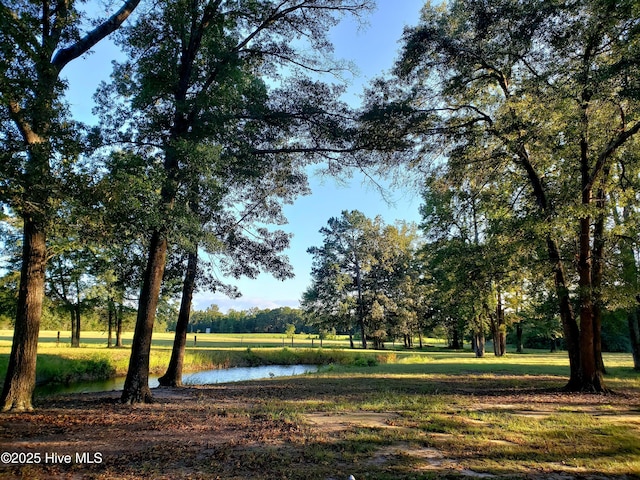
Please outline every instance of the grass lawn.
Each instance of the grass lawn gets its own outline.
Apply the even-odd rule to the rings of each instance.
[[[640,375],[632,370],[631,355],[606,354],[607,384],[615,392],[607,395],[569,394],[560,391],[568,376],[567,354],[542,352],[477,359],[469,352],[452,352],[437,348],[406,352],[398,351],[370,352],[342,350],[336,347],[321,350],[339,360],[323,366],[319,373],[296,377],[177,389],[155,389],[153,405],[121,406],[118,392],[38,398],[35,412],[0,415],[0,451],[11,453],[18,462],[0,464],[0,478],[193,479],[346,479],[434,479],[439,478],[558,479],[640,479]],[[264,358],[311,357],[311,348],[247,347],[245,341],[203,336],[196,347],[190,346],[191,354],[246,359],[248,354],[263,362]],[[128,355],[128,351],[87,345],[77,350],[55,345],[44,341],[40,349],[53,357],[56,350],[65,355]],[[161,335],[153,352],[169,351]],[[40,462],[26,463],[27,454],[39,454]],[[0,357],[9,353],[5,343],[0,343]],[[225,344],[214,350],[206,342]],[[68,454],[71,462],[58,461]]]

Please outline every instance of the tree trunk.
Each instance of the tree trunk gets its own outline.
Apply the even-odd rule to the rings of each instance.
[[[124,307],[122,303],[120,303],[117,313],[114,309],[114,313],[116,314],[116,348],[123,348],[122,336],[123,326],[122,322],[123,322]]]
[[[516,351],[518,353],[522,353],[524,352],[523,343],[523,329],[522,325],[519,321],[516,326],[516,336],[517,340]]]
[[[597,195],[596,204],[598,211],[597,218],[594,229],[592,277],[593,313],[593,346],[597,372],[598,370],[601,376],[607,374],[602,355],[602,345],[601,330],[603,305],[602,294],[602,282],[604,275],[604,254],[605,240],[604,236],[605,220],[604,210],[605,202],[605,196],[604,189],[600,188]],[[605,179],[608,175],[608,168],[602,173]]]
[[[171,358],[167,370],[163,376],[159,378],[159,385],[164,386],[177,387],[182,386],[182,374],[184,357],[187,340],[187,333],[190,315],[192,299],[195,288],[198,258],[196,248],[196,253],[189,253],[183,286],[181,302],[176,328]]]
[[[570,391],[580,390],[581,381],[581,367],[580,358],[579,329],[574,314],[569,295],[564,267],[556,241],[551,238],[551,236],[547,236],[547,249],[550,261],[553,266],[554,272],[554,282],[559,304],[560,315],[563,328],[564,338],[567,346],[570,368],[570,378],[568,383],[565,388]]]
[[[67,303],[68,310],[69,310],[71,326],[71,346],[72,348],[79,347],[79,344],[76,343],[77,336],[76,333],[77,328],[75,310],[72,304]]]
[[[503,308],[501,291],[499,289],[498,294],[498,301],[496,309],[497,322],[498,332],[498,356],[504,356],[506,353],[506,326],[504,308]]]
[[[549,233],[546,238],[547,253],[554,273],[554,281],[559,307],[564,336],[568,352],[570,368],[570,377],[565,389],[572,391],[580,389],[582,380],[581,367],[580,343],[579,338],[580,334],[569,296],[569,289],[563,262],[557,242]],[[548,200],[542,179],[530,161],[528,152],[524,145],[518,145],[516,149],[520,163],[526,172],[537,204],[544,219],[549,219],[554,214],[552,206]]]
[[[599,336],[594,324],[595,311],[594,303],[593,264],[594,260],[592,256],[591,245],[591,216],[585,215],[580,221],[579,251],[578,260],[578,275],[580,315],[580,331],[579,335],[581,374],[581,380],[578,390],[600,392],[605,390],[602,374],[598,366],[596,342]],[[584,137],[581,142],[582,198],[583,207],[588,208],[592,203],[591,175],[588,166],[586,139]]]
[[[463,345],[461,340],[461,336],[457,325],[454,325],[454,326],[451,333],[452,333],[450,344],[450,348],[452,349],[459,350],[463,348]]]
[[[634,370],[640,371],[640,309],[640,305],[629,312],[627,317],[630,336],[630,340],[634,365]],[[640,303],[640,295],[637,298],[638,303]]]
[[[483,332],[479,331],[474,334],[475,354],[477,358],[482,358],[485,354],[485,337]]]
[[[81,326],[80,321],[81,320],[80,305],[76,304],[71,306],[72,310],[71,312],[72,318],[72,335],[71,346],[75,348],[80,348],[80,330]]]
[[[498,324],[494,314],[489,316],[490,322],[490,326],[492,337],[494,356],[500,356],[500,344],[499,337]]]
[[[114,303],[112,298],[108,298],[108,331],[107,348],[111,348],[112,346],[113,335],[114,311]]]
[[[153,402],[153,400],[148,383],[149,371],[149,361],[153,328],[166,261],[167,249],[167,241],[161,233],[157,231],[152,235],[147,266],[145,272],[143,286],[141,291],[129,365],[121,399],[122,403],[132,404]]]
[[[46,258],[46,234],[43,224],[35,221],[29,217],[24,219],[23,250],[23,258],[18,296],[18,307],[12,346],[2,394],[0,398],[2,411],[18,411],[33,410],[32,397],[36,381],[36,366],[38,338],[44,293]]]

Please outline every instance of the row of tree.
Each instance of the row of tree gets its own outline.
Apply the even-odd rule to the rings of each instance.
[[[252,277],[263,269],[282,279],[292,275],[283,253],[289,236],[264,226],[284,222],[281,206],[306,190],[305,165],[323,160],[333,174],[346,167],[378,169],[382,173],[409,171],[400,181],[426,187],[424,216],[432,255],[431,269],[418,273],[384,265],[403,261],[403,248],[372,252],[377,286],[367,311],[363,257],[350,257],[358,300],[328,298],[338,309],[354,310],[360,327],[396,314],[400,324],[414,322],[409,312],[421,307],[402,304],[420,277],[434,276],[440,314],[453,321],[463,316],[481,325],[495,312],[498,338],[503,327],[499,308],[507,290],[554,297],[570,359],[569,390],[605,390],[601,357],[602,312],[615,306],[627,310],[635,351],[639,356],[637,238],[640,107],[640,7],[635,0],[457,0],[437,7],[427,4],[418,25],[405,31],[401,56],[389,77],[374,81],[364,94],[363,108],[357,112],[338,101],[341,89],[316,79],[320,73],[338,74],[346,66],[331,59],[327,30],[346,14],[359,15],[372,7],[371,0],[180,0],[139,7],[138,0],[127,0],[110,18],[92,18],[86,4],[66,0],[0,2],[0,197],[3,219],[20,230],[20,274],[13,346],[1,399],[3,409],[30,409],[35,377],[36,349],[48,266],[88,265],[92,276],[100,275],[117,304],[137,290],[138,308],[133,346],[122,402],[133,403],[152,399],[147,380],[152,328],[162,292],[181,296],[174,354],[162,384],[179,384],[191,299],[195,286],[235,292],[214,273]],[[71,118],[64,96],[63,70],[114,31],[126,57],[96,95],[100,126],[88,127]],[[345,256],[345,245],[335,244],[325,255]],[[120,28],[134,9],[140,10],[135,22]],[[338,221],[326,231],[327,239],[343,228]],[[314,276],[321,279],[322,262],[316,262]],[[405,270],[409,281],[396,277]]]
[[[432,246],[429,275],[437,277],[439,304],[453,321],[462,315],[481,325],[509,291],[512,298],[552,297],[560,317],[570,363],[569,390],[604,391],[602,352],[602,315],[607,308],[627,311],[636,367],[640,365],[640,327],[638,323],[638,230],[640,163],[640,4],[632,0],[545,1],[485,0],[459,1],[423,8],[420,24],[405,31],[402,53],[390,78],[379,79],[368,92],[361,133],[377,145],[369,159],[384,170],[406,165],[423,186],[426,178],[424,217],[428,239]],[[500,324],[501,313],[496,311],[494,320]]]
[[[369,219],[358,211],[344,211],[340,218],[331,218],[321,232],[324,238],[323,246],[308,249],[314,258],[312,268],[312,284],[303,294],[302,307],[313,322],[322,327],[348,332],[353,346],[353,335],[357,332],[365,349],[368,345],[368,339],[372,340],[375,348],[383,348],[385,339],[403,337],[405,345],[411,348],[414,336],[423,333],[427,316],[428,296],[424,284],[421,280],[423,276],[415,255],[418,244],[417,227],[403,223],[393,226],[385,225],[380,217]]]
[[[344,211],[340,217],[330,219],[322,230],[323,245],[308,249],[313,256],[312,282],[303,295],[302,306],[308,324],[318,330],[332,329],[342,334],[349,334],[353,348],[355,338],[359,339],[363,348],[367,348],[370,340],[376,349],[384,348],[385,342],[401,340],[406,348],[413,348],[416,337],[423,348],[423,335],[445,335],[450,348],[461,349],[468,340],[477,357],[484,356],[486,334],[490,337],[494,354],[499,357],[506,353],[507,333],[519,353],[525,346],[555,350],[564,344],[559,312],[548,270],[538,261],[532,264],[526,260],[528,253],[512,239],[503,239],[498,231],[489,234],[486,221],[472,201],[458,202],[460,192],[437,192],[431,184],[425,189],[421,228],[401,222],[386,226],[381,218],[370,219],[358,211]],[[622,308],[614,311],[603,311],[602,346],[605,351],[630,351],[634,333],[620,318],[628,314]],[[518,264],[509,274],[502,274],[506,258]]]
[[[302,310],[288,307],[282,307],[274,309],[259,309],[255,308],[244,311],[229,310],[226,314],[219,311],[218,305],[212,305],[205,310],[197,310],[192,312],[190,318],[189,331],[194,332],[229,333],[285,333],[289,325],[294,325],[296,333],[311,333],[311,328],[308,324]],[[170,322],[167,327],[170,331],[175,329],[175,322]]]
[[[439,6],[426,5],[418,25],[405,31],[401,55],[389,76],[375,80],[365,94],[365,104],[359,118],[359,143],[365,150],[358,160],[388,174],[403,166],[408,175],[400,179],[405,185],[414,180],[424,195],[423,219],[427,245],[421,276],[432,286],[433,312],[447,322],[471,323],[477,347],[486,322],[494,324],[494,346],[503,351],[505,298],[514,304],[510,308],[521,314],[527,305],[555,304],[570,362],[569,390],[603,391],[602,323],[606,310],[626,311],[635,364],[640,369],[640,338],[638,280],[638,230],[640,163],[640,5],[634,0],[538,1],[518,0],[458,0]],[[367,314],[358,256],[351,256],[351,278],[341,280],[353,290],[347,299],[361,326]],[[314,287],[326,276],[316,264]],[[369,316],[373,322],[375,302],[371,302]]]
[[[129,368],[121,400],[127,404],[151,400],[148,384],[149,352],[156,313],[162,294],[181,297],[174,350],[163,384],[179,384],[192,294],[197,287],[237,294],[233,286],[220,281],[221,275],[254,277],[263,270],[279,278],[291,277],[291,269],[282,251],[288,246],[289,235],[266,227],[283,223],[282,205],[308,189],[304,167],[312,162],[335,158],[345,148],[347,109],[338,99],[342,89],[317,79],[321,73],[336,79],[347,66],[332,58],[328,30],[347,14],[356,17],[372,9],[371,0],[193,0],[163,1],[147,5],[136,0],[125,1],[117,12],[106,18],[96,18],[93,5],[67,0],[0,2],[0,197],[3,219],[22,232],[18,241],[20,272],[13,346],[0,402],[3,410],[31,410],[40,320],[47,276],[56,277],[55,267],[79,270],[63,296],[79,302],[80,282],[100,280],[115,305],[137,298],[137,317]],[[90,49],[112,32],[126,59],[115,64],[111,81],[102,85],[95,97],[99,126],[86,126],[71,117],[65,98],[66,84],[61,74],[69,62],[80,62]],[[135,22],[124,24],[135,8]]]

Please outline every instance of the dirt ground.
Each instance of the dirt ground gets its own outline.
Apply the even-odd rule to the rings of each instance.
[[[407,422],[402,421],[403,412],[340,410],[341,399],[364,400],[371,392],[371,385],[337,381],[310,381],[304,378],[291,378],[212,386],[154,390],[155,403],[133,406],[120,405],[118,392],[62,396],[38,400],[35,412],[1,414],[0,419],[0,478],[50,479],[298,479],[347,480],[351,474],[357,479],[430,478],[508,478],[470,470],[441,450],[406,440]],[[487,386],[443,385],[437,389],[471,398],[470,408],[503,409],[526,416],[546,415],[562,406],[564,410],[605,415],[626,425],[640,426],[640,400],[636,392],[624,392],[611,396],[569,395],[548,389],[512,392],[508,389],[495,389],[491,395],[486,395]],[[377,447],[358,451],[357,441],[347,440],[346,433],[384,430],[393,430],[393,441],[380,443]],[[509,477],[562,480],[577,478],[614,478],[594,475],[572,474],[561,469]],[[299,404],[299,413],[278,412],[278,401],[291,407]],[[413,389],[408,382],[396,385],[405,394]],[[425,395],[421,389],[414,389],[415,395]],[[638,478],[630,474],[615,478]]]

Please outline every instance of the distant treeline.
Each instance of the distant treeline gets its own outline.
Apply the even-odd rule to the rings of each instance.
[[[231,310],[224,315],[215,304],[205,310],[192,312],[189,325],[190,333],[205,332],[209,329],[211,333],[285,333],[288,325],[295,325],[295,333],[313,333],[316,329],[306,324],[302,310],[287,307],[260,310],[256,308],[245,311],[239,311]],[[175,330],[175,322],[169,322],[167,327],[169,331]]]

